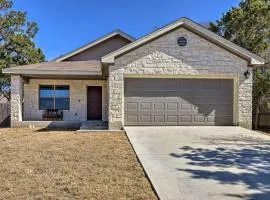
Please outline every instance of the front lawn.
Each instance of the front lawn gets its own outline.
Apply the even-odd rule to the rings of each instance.
[[[70,131],[41,131],[26,129],[0,129],[0,199],[66,199],[115,199],[119,200],[124,199],[157,199],[128,141],[124,132],[111,133],[107,132],[95,133],[77,133]]]

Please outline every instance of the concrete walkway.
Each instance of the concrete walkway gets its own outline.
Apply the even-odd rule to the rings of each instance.
[[[125,127],[127,135],[137,154],[144,168],[160,198],[164,200],[209,200],[213,199],[217,200],[230,199],[236,200],[243,199],[247,199],[266,200],[270,199],[270,136],[262,134],[239,127]]]

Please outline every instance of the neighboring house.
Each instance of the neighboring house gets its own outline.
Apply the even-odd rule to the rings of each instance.
[[[2,95],[0,95],[0,103],[8,103],[8,99],[6,98]]]
[[[10,103],[9,103],[7,98],[6,98],[2,95],[0,95],[0,128],[4,127],[8,127],[10,124]]]
[[[99,120],[108,121],[110,129],[120,129],[124,126],[133,125],[139,126],[150,125],[237,125],[248,128],[252,127],[252,67],[264,64],[264,59],[220,37],[194,22],[186,18],[182,18],[137,40],[122,31],[116,31],[80,48],[58,58],[51,62],[36,64],[5,69],[4,73],[10,74],[12,87],[11,96],[11,113],[12,127],[31,125],[42,125],[42,111],[51,108],[63,110],[63,121],[55,122],[66,126],[70,124],[79,124],[88,120]]]

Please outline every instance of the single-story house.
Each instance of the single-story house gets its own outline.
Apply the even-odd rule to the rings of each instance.
[[[4,127],[8,127],[10,123],[9,117],[10,115],[10,105],[8,100],[4,95],[0,95],[0,128]]]
[[[71,52],[61,56],[50,62],[35,64],[4,69],[3,72],[11,75],[11,121],[12,127],[35,125],[41,125],[45,123],[58,123],[63,126],[82,123],[86,121],[99,121],[108,122],[109,129],[120,129],[124,126],[185,126],[198,126],[232,125],[252,128],[252,66],[264,65],[264,59],[250,52],[215,34],[188,18],[182,18],[139,39],[135,39],[129,35],[119,30],[113,32]],[[63,117],[62,121],[53,122],[43,121],[43,111],[48,109],[58,109],[63,111]]]

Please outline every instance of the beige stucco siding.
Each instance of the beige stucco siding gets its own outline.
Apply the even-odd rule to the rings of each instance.
[[[102,121],[108,121],[107,112],[107,80],[59,80],[37,79],[30,79],[28,84],[24,84],[24,111],[23,120],[29,121],[33,121],[42,120],[42,110],[39,110],[39,85],[70,85],[70,110],[64,111],[64,121],[85,121],[87,118],[87,86],[102,86]]]
[[[115,66],[110,66],[109,79],[109,125],[111,129],[122,128],[124,120],[124,76],[137,76],[159,78],[165,77],[178,78],[184,78],[185,76],[191,78],[201,77],[206,78],[213,78],[224,77],[234,79],[235,87],[234,91],[235,95],[235,125],[240,125],[251,129],[252,121],[252,74],[247,80],[244,76],[244,72],[248,69],[248,62],[237,56],[184,28],[179,28],[150,42],[115,59]],[[188,42],[187,46],[183,47],[178,46],[177,40],[181,36],[186,37]]]

